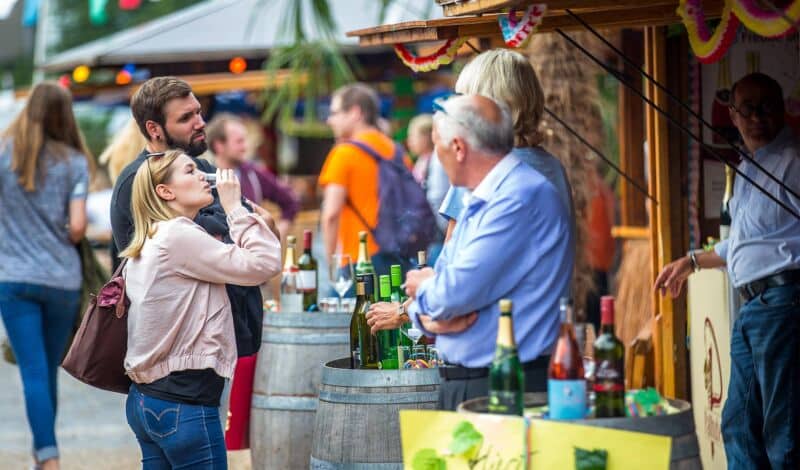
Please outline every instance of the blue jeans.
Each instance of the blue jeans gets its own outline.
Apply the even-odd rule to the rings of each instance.
[[[795,469],[800,467],[798,444],[800,437],[800,286],[783,286],[769,289],[743,306],[735,323],[731,341],[731,374],[728,396],[722,415],[722,431],[729,469]]]
[[[65,290],[33,284],[0,282],[0,310],[10,343],[18,364],[24,391],[27,417],[33,437],[34,456],[39,463],[59,456],[55,433],[55,424],[57,408],[57,372],[75,324],[80,302],[80,292]]]
[[[171,402],[141,394],[134,383],[130,389],[126,404],[126,414],[128,423],[135,435],[142,451],[142,470],[179,469],[206,469],[223,470],[227,468],[227,459],[223,432],[218,408],[214,407]]]

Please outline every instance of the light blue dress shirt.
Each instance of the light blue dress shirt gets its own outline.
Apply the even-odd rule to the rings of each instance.
[[[730,206],[732,222],[729,238],[715,245],[715,252],[726,261],[729,274],[735,287],[787,270],[800,268],[800,221],[744,179],[736,178]],[[753,157],[759,164],[795,191],[800,194],[800,143],[790,129],[786,126],[772,142],[756,151]],[[791,196],[750,162],[744,160],[737,169],[795,211],[800,213],[800,200]]]
[[[449,179],[441,164],[435,151],[434,151],[430,158],[426,183],[426,197],[433,212],[436,214],[450,188]],[[437,215],[436,220],[437,225],[444,235],[449,221],[443,217]]]
[[[575,213],[571,190],[564,167],[557,158],[540,147],[516,147],[510,153],[523,162],[531,166],[555,186],[561,200],[569,210],[572,233],[574,233],[575,221]],[[455,221],[469,198],[469,190],[462,187],[452,187],[445,196],[439,208],[440,215]]]
[[[462,333],[437,335],[435,344],[446,362],[469,367],[485,367],[491,364],[494,355],[499,315],[498,301],[506,297],[513,301],[514,333],[521,361],[527,362],[551,351],[559,330],[559,298],[567,294],[573,267],[574,251],[569,239],[569,216],[556,190],[542,175],[512,155],[507,155],[495,166],[475,189],[461,215],[451,240],[447,243],[435,267],[436,275],[419,284],[416,301],[409,307],[409,315],[417,327],[421,328],[418,318],[419,313],[426,313],[434,319],[448,319],[478,311],[478,320]]]

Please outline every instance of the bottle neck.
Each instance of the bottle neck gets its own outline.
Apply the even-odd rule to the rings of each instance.
[[[497,346],[501,346],[511,348],[516,348],[513,332],[513,321],[510,314],[501,314],[499,319],[497,341]]]
[[[284,265],[284,271],[288,271],[295,267],[295,245],[289,245],[286,250],[286,255]]]
[[[732,169],[728,166],[726,166],[725,169],[726,180],[724,193],[723,198],[723,204],[727,204],[732,197],[733,187],[733,177],[734,173]]]
[[[312,241],[312,237],[310,232],[306,232],[305,234],[304,232],[304,253],[306,254],[310,254],[311,252]]]
[[[357,263],[361,264],[370,262],[370,260],[367,248],[367,243],[366,239],[359,242],[358,256]]]

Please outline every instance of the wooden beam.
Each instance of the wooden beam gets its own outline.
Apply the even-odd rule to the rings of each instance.
[[[658,206],[650,201],[650,214],[652,266],[651,281],[653,283],[662,266],[674,259],[672,234],[673,228],[671,216],[673,201],[680,201],[680,188],[673,188],[670,182],[670,162],[667,119],[648,105],[646,115],[650,178],[650,189],[658,201]],[[678,349],[685,344],[685,338],[678,333],[683,330],[677,326],[672,299],[654,292],[654,314],[661,315],[660,333],[656,342],[656,382],[661,393],[668,397],[673,398],[683,395],[675,376],[682,360]],[[647,27],[645,31],[646,71],[661,83],[666,83],[667,76],[665,31],[661,28]],[[663,110],[668,108],[668,100],[665,93],[648,82],[646,89],[648,97]]]
[[[534,3],[546,3],[548,10],[552,11],[568,9],[596,9],[611,9],[615,8],[624,9],[635,7],[648,7],[668,5],[672,5],[677,8],[678,0],[552,0],[548,1],[544,0],[473,0],[463,1],[447,0],[440,3],[445,17],[449,17],[465,15],[481,15],[489,13],[495,13],[513,6],[524,8]]]
[[[618,89],[618,120],[617,133],[619,145],[620,169],[634,180],[640,182],[645,182],[644,161],[645,123],[644,106],[642,99],[627,86],[620,83]],[[625,179],[619,178],[621,223],[625,226],[644,226],[648,225],[645,198]],[[644,60],[643,35],[641,31],[626,29],[621,33],[621,48],[624,54],[641,67]],[[636,68],[624,63],[622,70],[626,77],[633,77],[627,82],[633,84],[638,91],[642,92],[642,81],[640,72]]]
[[[488,14],[483,16],[474,16],[420,20],[384,25],[347,32],[349,37],[359,37],[360,44],[364,46],[445,40],[459,37],[466,38],[478,37],[497,38],[503,37],[497,21],[499,14]],[[680,22],[674,2],[666,5],[597,10],[578,12],[581,18],[595,28],[613,28],[636,27],[674,24]],[[549,10],[538,30],[539,33],[551,32],[557,28],[567,30],[582,30],[583,26],[563,11]],[[703,4],[708,19],[719,17],[723,4],[723,0],[709,0]]]

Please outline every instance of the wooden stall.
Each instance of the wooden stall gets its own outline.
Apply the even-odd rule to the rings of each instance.
[[[620,188],[622,225],[614,229],[615,236],[625,239],[648,239],[650,248],[650,280],[654,281],[661,267],[687,250],[684,199],[680,183],[685,170],[680,158],[668,158],[676,153],[680,141],[670,141],[674,136],[665,118],[628,89],[621,87],[619,132],[621,169],[646,186],[655,201],[646,199],[623,180]],[[555,0],[546,3],[546,13],[535,34],[578,31],[585,27],[569,13],[575,14],[595,29],[642,28],[641,41],[623,41],[623,48],[634,56],[637,48],[642,56],[644,70],[662,84],[671,84],[666,55],[666,25],[679,23],[678,0]],[[535,2],[503,0],[437,0],[445,14],[444,18],[383,25],[349,32],[363,45],[370,45],[424,42],[469,38],[489,39],[489,44],[503,44],[498,18],[502,11],[511,7],[524,8]],[[674,398],[688,398],[688,358],[685,341],[687,321],[685,299],[677,301],[652,293],[652,306],[655,373],[654,382],[663,395]],[[652,84],[645,81],[642,90],[648,98],[664,109],[669,109],[667,96]],[[703,6],[707,18],[720,17],[724,1],[708,1]],[[650,177],[646,179],[645,167],[650,169]],[[627,70],[632,76],[637,74],[636,70]]]

